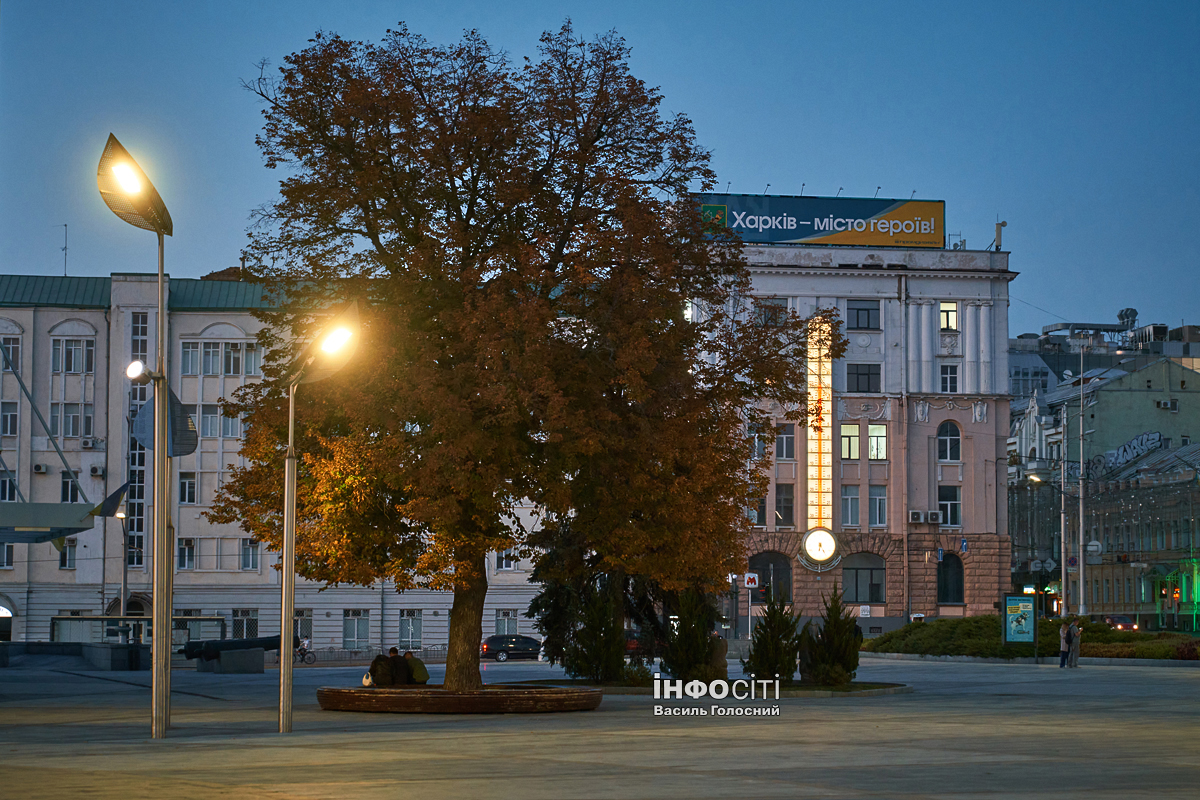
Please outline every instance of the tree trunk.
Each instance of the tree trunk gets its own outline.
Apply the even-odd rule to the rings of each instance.
[[[482,639],[482,622],[484,606],[488,586],[486,575],[486,556],[481,555],[475,559],[475,574],[463,576],[455,585],[450,625],[444,688],[449,691],[473,691],[483,687],[479,666],[479,650]]]

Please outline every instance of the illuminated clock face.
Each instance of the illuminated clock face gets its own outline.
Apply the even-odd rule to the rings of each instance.
[[[803,547],[808,558],[815,562],[825,562],[834,556],[836,548],[836,542],[832,534],[827,530],[818,528],[810,531],[804,540]]]

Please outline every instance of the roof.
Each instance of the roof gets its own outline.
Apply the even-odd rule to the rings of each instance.
[[[240,281],[185,279],[171,279],[169,304],[172,311],[231,310],[248,310],[275,307],[279,297],[263,284]]]
[[[111,296],[111,278],[20,275],[0,275],[0,307],[32,307],[109,308]]]
[[[1172,449],[1160,449],[1151,451],[1139,458],[1133,460],[1112,473],[1105,475],[1102,480],[1128,480],[1147,475],[1158,475],[1183,472],[1189,469],[1200,471],[1200,442]]]

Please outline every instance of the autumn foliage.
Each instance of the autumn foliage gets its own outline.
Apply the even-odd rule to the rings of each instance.
[[[252,240],[258,275],[286,298],[268,320],[266,377],[228,405],[246,416],[245,466],[232,472],[211,517],[235,522],[274,547],[280,542],[288,364],[339,304],[358,299],[364,327],[357,355],[341,373],[298,390],[297,444],[300,454],[297,562],[301,575],[330,583],[392,580],[400,590],[418,586],[454,591],[446,688],[476,687],[488,552],[533,544],[523,507],[535,506],[543,530],[572,517],[594,568],[652,578],[668,588],[714,587],[741,564],[745,498],[763,494],[763,478],[745,432],[761,418],[755,400],[774,401],[804,422],[804,358],[810,329],[822,332],[824,350],[836,356],[843,346],[831,311],[817,327],[790,315],[764,321],[751,314],[749,276],[739,243],[725,231],[708,230],[690,193],[711,188],[715,178],[687,117],[662,113],[662,96],[629,73],[627,45],[614,33],[584,41],[569,25],[542,37],[538,58],[515,65],[473,31],[452,45],[436,46],[400,27],[375,45],[320,33],[277,72],[248,84],[264,102],[265,125],[258,140],[268,166],[282,171],[279,199],[261,210]]]

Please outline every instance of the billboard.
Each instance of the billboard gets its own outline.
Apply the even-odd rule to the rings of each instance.
[[[750,195],[726,194],[702,194],[697,196],[705,218],[729,227],[748,243],[841,245],[940,248],[945,246],[945,201]]]
[[[1036,621],[1034,610],[1034,597],[1025,595],[1006,595],[1004,601],[1005,612],[1003,621],[1004,625],[1003,638],[1003,643],[1035,643],[1035,633]]]

